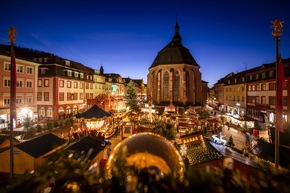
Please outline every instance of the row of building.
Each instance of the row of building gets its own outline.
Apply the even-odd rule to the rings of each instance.
[[[265,64],[237,73],[230,73],[216,82],[211,90],[211,98],[215,98],[216,103],[212,103],[227,115],[231,116],[234,124],[238,125],[248,121],[252,122],[256,125],[253,127],[260,129],[265,129],[275,123],[276,99],[276,64],[274,61],[273,63]],[[289,124],[290,108],[290,102],[289,98],[290,94],[290,86],[289,82],[290,74],[290,59],[282,59],[284,74],[283,103],[283,120]]]
[[[99,70],[93,69],[77,62],[71,61],[49,53],[19,47],[15,47],[17,79],[16,98],[17,124],[19,125],[24,118],[30,116],[34,121],[51,119],[54,120],[68,118],[87,109],[94,104],[99,104],[104,110],[122,110],[125,108],[124,97],[126,85],[132,80],[135,84],[136,91],[139,101],[146,100],[146,84],[144,84],[143,79],[138,79],[124,78],[120,75],[115,73],[104,73],[104,68],[101,66]],[[7,128],[10,112],[10,84],[11,54],[9,45],[0,45],[0,122],[1,128]]]
[[[70,117],[81,111],[85,110],[94,104],[97,104],[107,111],[112,110],[121,110],[125,108],[124,95],[126,85],[131,81],[135,83],[138,99],[142,102],[147,101],[147,96],[150,103],[161,106],[167,106],[171,104],[178,106],[202,105],[207,100],[208,82],[201,80],[202,75],[199,71],[200,67],[191,54],[189,50],[182,45],[178,22],[176,22],[174,35],[172,39],[163,49],[159,51],[150,68],[147,76],[148,84],[144,84],[143,79],[137,79],[123,78],[121,75],[113,73],[105,73],[102,65],[99,70],[93,69],[80,63],[65,59],[50,53],[19,47],[15,47],[17,70],[17,94],[16,98],[17,106],[17,116],[20,122],[24,117],[30,115],[34,120],[41,119],[51,119],[55,120]],[[6,45],[0,45],[0,69],[1,67],[0,76],[0,117],[2,125],[7,123],[10,110],[10,70],[11,66],[10,61],[10,46]]]

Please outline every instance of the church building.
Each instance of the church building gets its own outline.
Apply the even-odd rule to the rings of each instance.
[[[147,92],[148,100],[152,102],[153,104],[162,106],[172,104],[177,106],[202,105],[205,99],[203,99],[202,88],[203,87],[201,77],[200,67],[195,60],[188,49],[183,46],[181,40],[181,36],[179,32],[179,26],[176,21],[175,29],[175,33],[171,41],[163,49],[159,51],[157,55],[149,69],[148,68],[149,72],[147,76]]]

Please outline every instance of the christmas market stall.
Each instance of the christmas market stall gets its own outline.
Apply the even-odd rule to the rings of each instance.
[[[74,136],[81,134],[85,135],[89,133],[92,134],[99,134],[103,136],[104,138],[108,138],[113,135],[115,131],[114,128],[112,114],[104,110],[98,106],[94,104],[91,108],[84,112],[76,115],[77,128],[74,128],[74,131],[71,131],[73,135]]]

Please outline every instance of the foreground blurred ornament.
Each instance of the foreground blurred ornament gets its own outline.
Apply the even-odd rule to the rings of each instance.
[[[175,179],[183,180],[185,171],[185,166],[183,162],[182,158],[179,153],[170,141],[159,135],[147,132],[133,135],[119,143],[115,148],[110,156],[107,164],[106,169],[107,176],[115,176],[122,175],[122,173],[125,173],[126,168],[135,168],[135,171],[144,173],[144,171],[149,174],[154,173],[157,177],[168,176],[172,177]]]

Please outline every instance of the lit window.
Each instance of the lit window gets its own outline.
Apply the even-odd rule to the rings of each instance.
[[[17,72],[22,73],[23,73],[24,69],[23,71],[24,67],[23,65],[17,65]]]
[[[26,69],[26,73],[29,74],[33,74],[33,68],[31,67],[27,67]]]

